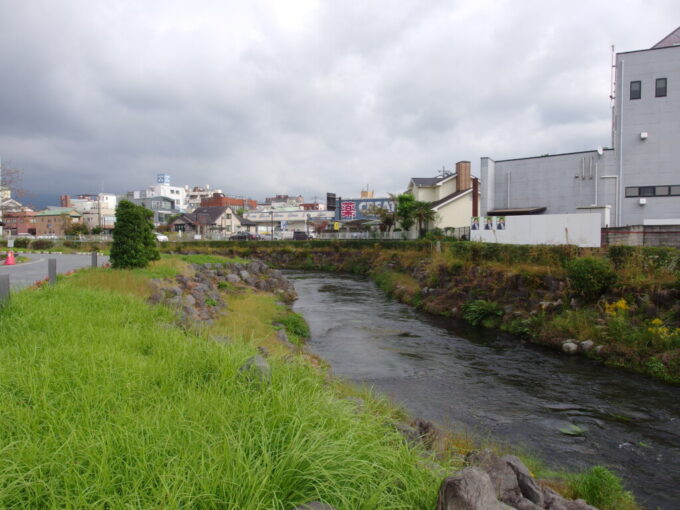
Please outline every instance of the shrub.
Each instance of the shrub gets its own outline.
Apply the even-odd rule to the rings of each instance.
[[[578,476],[574,484],[574,489],[576,497],[586,500],[591,505],[595,506],[601,510],[623,510],[636,508],[632,494],[624,490],[620,480],[616,475],[604,467],[599,466],[595,466]]]
[[[462,306],[463,318],[471,324],[475,326],[481,325],[485,327],[492,328],[499,326],[504,312],[501,306],[496,302],[480,299],[466,303]]]
[[[592,257],[582,257],[571,261],[566,264],[567,277],[573,294],[582,298],[586,301],[595,301],[601,295],[609,290],[616,280],[616,276],[610,262],[604,259]]]
[[[310,335],[309,327],[302,315],[292,312],[290,312],[280,319],[279,321],[284,327],[288,334],[298,338],[308,338]]]
[[[151,261],[160,259],[153,231],[152,219],[153,213],[145,208],[123,199],[116,209],[116,224],[113,231],[113,243],[111,248],[110,257],[113,268],[131,268],[146,267]]]
[[[44,250],[52,248],[54,244],[51,240],[39,239],[38,240],[34,240],[31,244],[31,248],[37,250]]]
[[[30,243],[30,239],[24,238],[18,238],[14,240],[14,246],[17,248],[28,248]]]

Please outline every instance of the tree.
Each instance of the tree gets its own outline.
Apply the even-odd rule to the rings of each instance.
[[[159,259],[160,255],[157,248],[154,234],[152,221],[153,213],[145,208],[126,200],[121,200],[116,209],[116,222],[113,232],[113,242],[110,254],[111,265],[115,268],[127,268],[146,267],[150,261]]]
[[[64,234],[69,236],[86,235],[90,233],[88,228],[85,223],[71,223],[69,227],[65,229]]]
[[[427,227],[428,223],[434,221],[436,218],[436,213],[432,208],[432,203],[421,201],[414,201],[412,209],[413,218],[417,221],[419,236],[421,239],[427,231]]]
[[[3,165],[0,159],[0,235],[4,234],[2,225],[4,213],[10,211],[16,210],[14,207],[16,204],[10,200],[13,194],[15,199],[24,195],[26,192],[19,187],[23,174],[23,170],[18,168],[13,167],[11,161]]]
[[[407,231],[414,225],[415,221],[413,214],[413,210],[415,199],[410,193],[406,193],[397,195],[396,208],[396,218],[399,222],[403,230]]]

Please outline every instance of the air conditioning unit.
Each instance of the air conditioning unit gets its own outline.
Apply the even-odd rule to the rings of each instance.
[[[646,198],[640,198],[639,200],[639,204],[640,206],[644,206],[647,202]]]

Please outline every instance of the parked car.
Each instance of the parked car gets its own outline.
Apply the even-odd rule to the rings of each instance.
[[[310,238],[306,232],[299,231],[295,231],[293,234],[293,240],[307,240]]]
[[[230,240],[238,240],[242,241],[259,240],[260,236],[259,235],[248,232],[237,232],[229,237]]]
[[[169,239],[168,236],[160,233],[155,233],[156,240],[159,242],[168,242]]]

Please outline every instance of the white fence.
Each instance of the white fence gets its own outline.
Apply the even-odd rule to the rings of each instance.
[[[509,216],[505,217],[504,228],[499,229],[499,219],[495,217],[488,221],[480,217],[479,229],[471,231],[471,241],[477,241],[510,244],[528,244],[532,245],[541,244],[556,245],[569,244],[584,247],[601,247],[601,215],[597,213],[575,214],[537,215]]]

